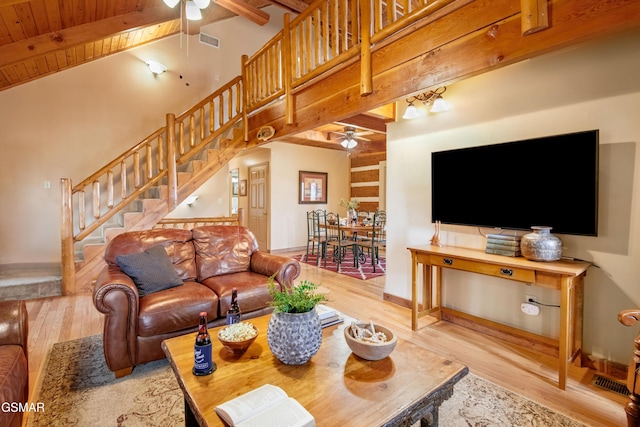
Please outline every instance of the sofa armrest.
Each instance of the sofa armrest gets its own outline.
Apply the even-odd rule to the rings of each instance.
[[[276,273],[275,280],[282,285],[292,285],[294,281],[300,274],[300,264],[295,260],[289,257],[272,254],[259,251],[252,254],[251,259],[250,267],[253,272],[262,274],[270,277]]]
[[[96,280],[93,293],[93,300],[95,308],[105,315],[103,341],[105,359],[109,369],[115,372],[135,365],[137,342],[137,323],[139,311],[139,297],[137,288],[132,279],[117,266],[108,266],[101,271]]]
[[[27,354],[28,322],[28,316],[25,302],[21,300],[15,300],[13,301],[0,301],[0,345],[18,345],[23,347],[25,355]]]

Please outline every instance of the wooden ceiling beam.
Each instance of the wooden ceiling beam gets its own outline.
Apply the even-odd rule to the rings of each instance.
[[[0,7],[10,6],[13,5],[17,4],[24,3],[31,1],[32,0],[0,0]]]
[[[246,18],[261,26],[269,22],[270,16],[269,14],[241,0],[216,0],[216,4],[238,15]]]
[[[179,9],[173,9],[163,6],[117,16],[33,37],[6,45],[0,46],[0,67],[28,60],[37,55],[43,55],[74,46],[80,45],[136,28],[146,27],[176,19],[179,20]]]
[[[335,122],[341,125],[348,126],[353,126],[357,128],[384,134],[386,133],[386,126],[385,121],[379,118],[367,115],[368,114],[359,114],[354,116]]]
[[[291,12],[296,13],[300,13],[306,9],[310,5],[300,0],[267,0],[272,4],[279,7],[283,8]]]

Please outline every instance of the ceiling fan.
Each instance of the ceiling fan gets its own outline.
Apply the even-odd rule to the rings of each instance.
[[[341,145],[348,150],[356,147],[358,143],[357,140],[370,141],[369,139],[361,137],[375,133],[371,131],[363,131],[357,132],[355,127],[349,126],[344,127],[344,132],[333,132],[342,136]]]

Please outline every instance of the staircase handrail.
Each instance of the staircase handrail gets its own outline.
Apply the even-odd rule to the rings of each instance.
[[[384,39],[447,5],[466,4],[473,0],[417,0],[415,6],[411,0],[317,0],[294,19],[285,14],[283,30],[277,34],[251,58],[243,56],[240,75],[177,117],[167,113],[167,125],[157,130],[72,188],[70,179],[62,178],[62,257],[63,267],[73,268],[73,244],[84,239],[155,184],[166,177],[168,181],[169,194],[166,200],[170,211],[177,205],[177,166],[184,164],[242,119],[245,142],[249,140],[248,115],[284,96],[286,100],[286,124],[294,124],[293,95],[312,80],[329,76],[360,59],[360,79],[361,95],[372,93],[372,75],[371,50],[383,44]],[[115,180],[120,180],[120,195],[116,197],[115,192]],[[87,224],[87,206],[91,207],[92,220]],[[103,205],[101,189],[106,184],[106,200]],[[85,194],[90,186],[90,199],[87,203]],[[117,178],[113,171],[119,167],[121,171]],[[127,183],[132,179],[133,185],[131,190]]]

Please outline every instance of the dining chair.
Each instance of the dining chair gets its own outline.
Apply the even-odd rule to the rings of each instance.
[[[322,254],[323,245],[322,241],[326,241],[326,230],[321,229],[319,226],[319,218],[322,217],[324,222],[324,217],[326,214],[324,210],[318,209],[306,213],[307,219],[307,226],[308,234],[306,251],[305,260],[308,261],[310,253],[317,255],[317,263],[319,263],[319,259]],[[311,252],[308,250],[311,246]],[[317,253],[316,250],[316,245],[317,247]]]
[[[357,250],[357,255],[363,254],[362,256],[356,256],[355,259],[364,259],[364,252],[365,248],[370,256],[373,268],[373,272],[376,272],[376,266],[379,261],[379,248],[386,248],[386,213],[383,211],[379,211],[374,214],[373,221],[371,225],[371,230],[367,232],[367,236],[362,236],[357,243],[358,247]]]
[[[346,255],[347,249],[351,248],[354,255],[354,267],[357,266],[356,260],[357,242],[346,238],[340,224],[340,218],[338,214],[336,214],[336,223],[330,227],[327,227],[328,234],[327,245],[332,247],[331,253],[332,252],[337,271],[340,272],[340,266]]]

